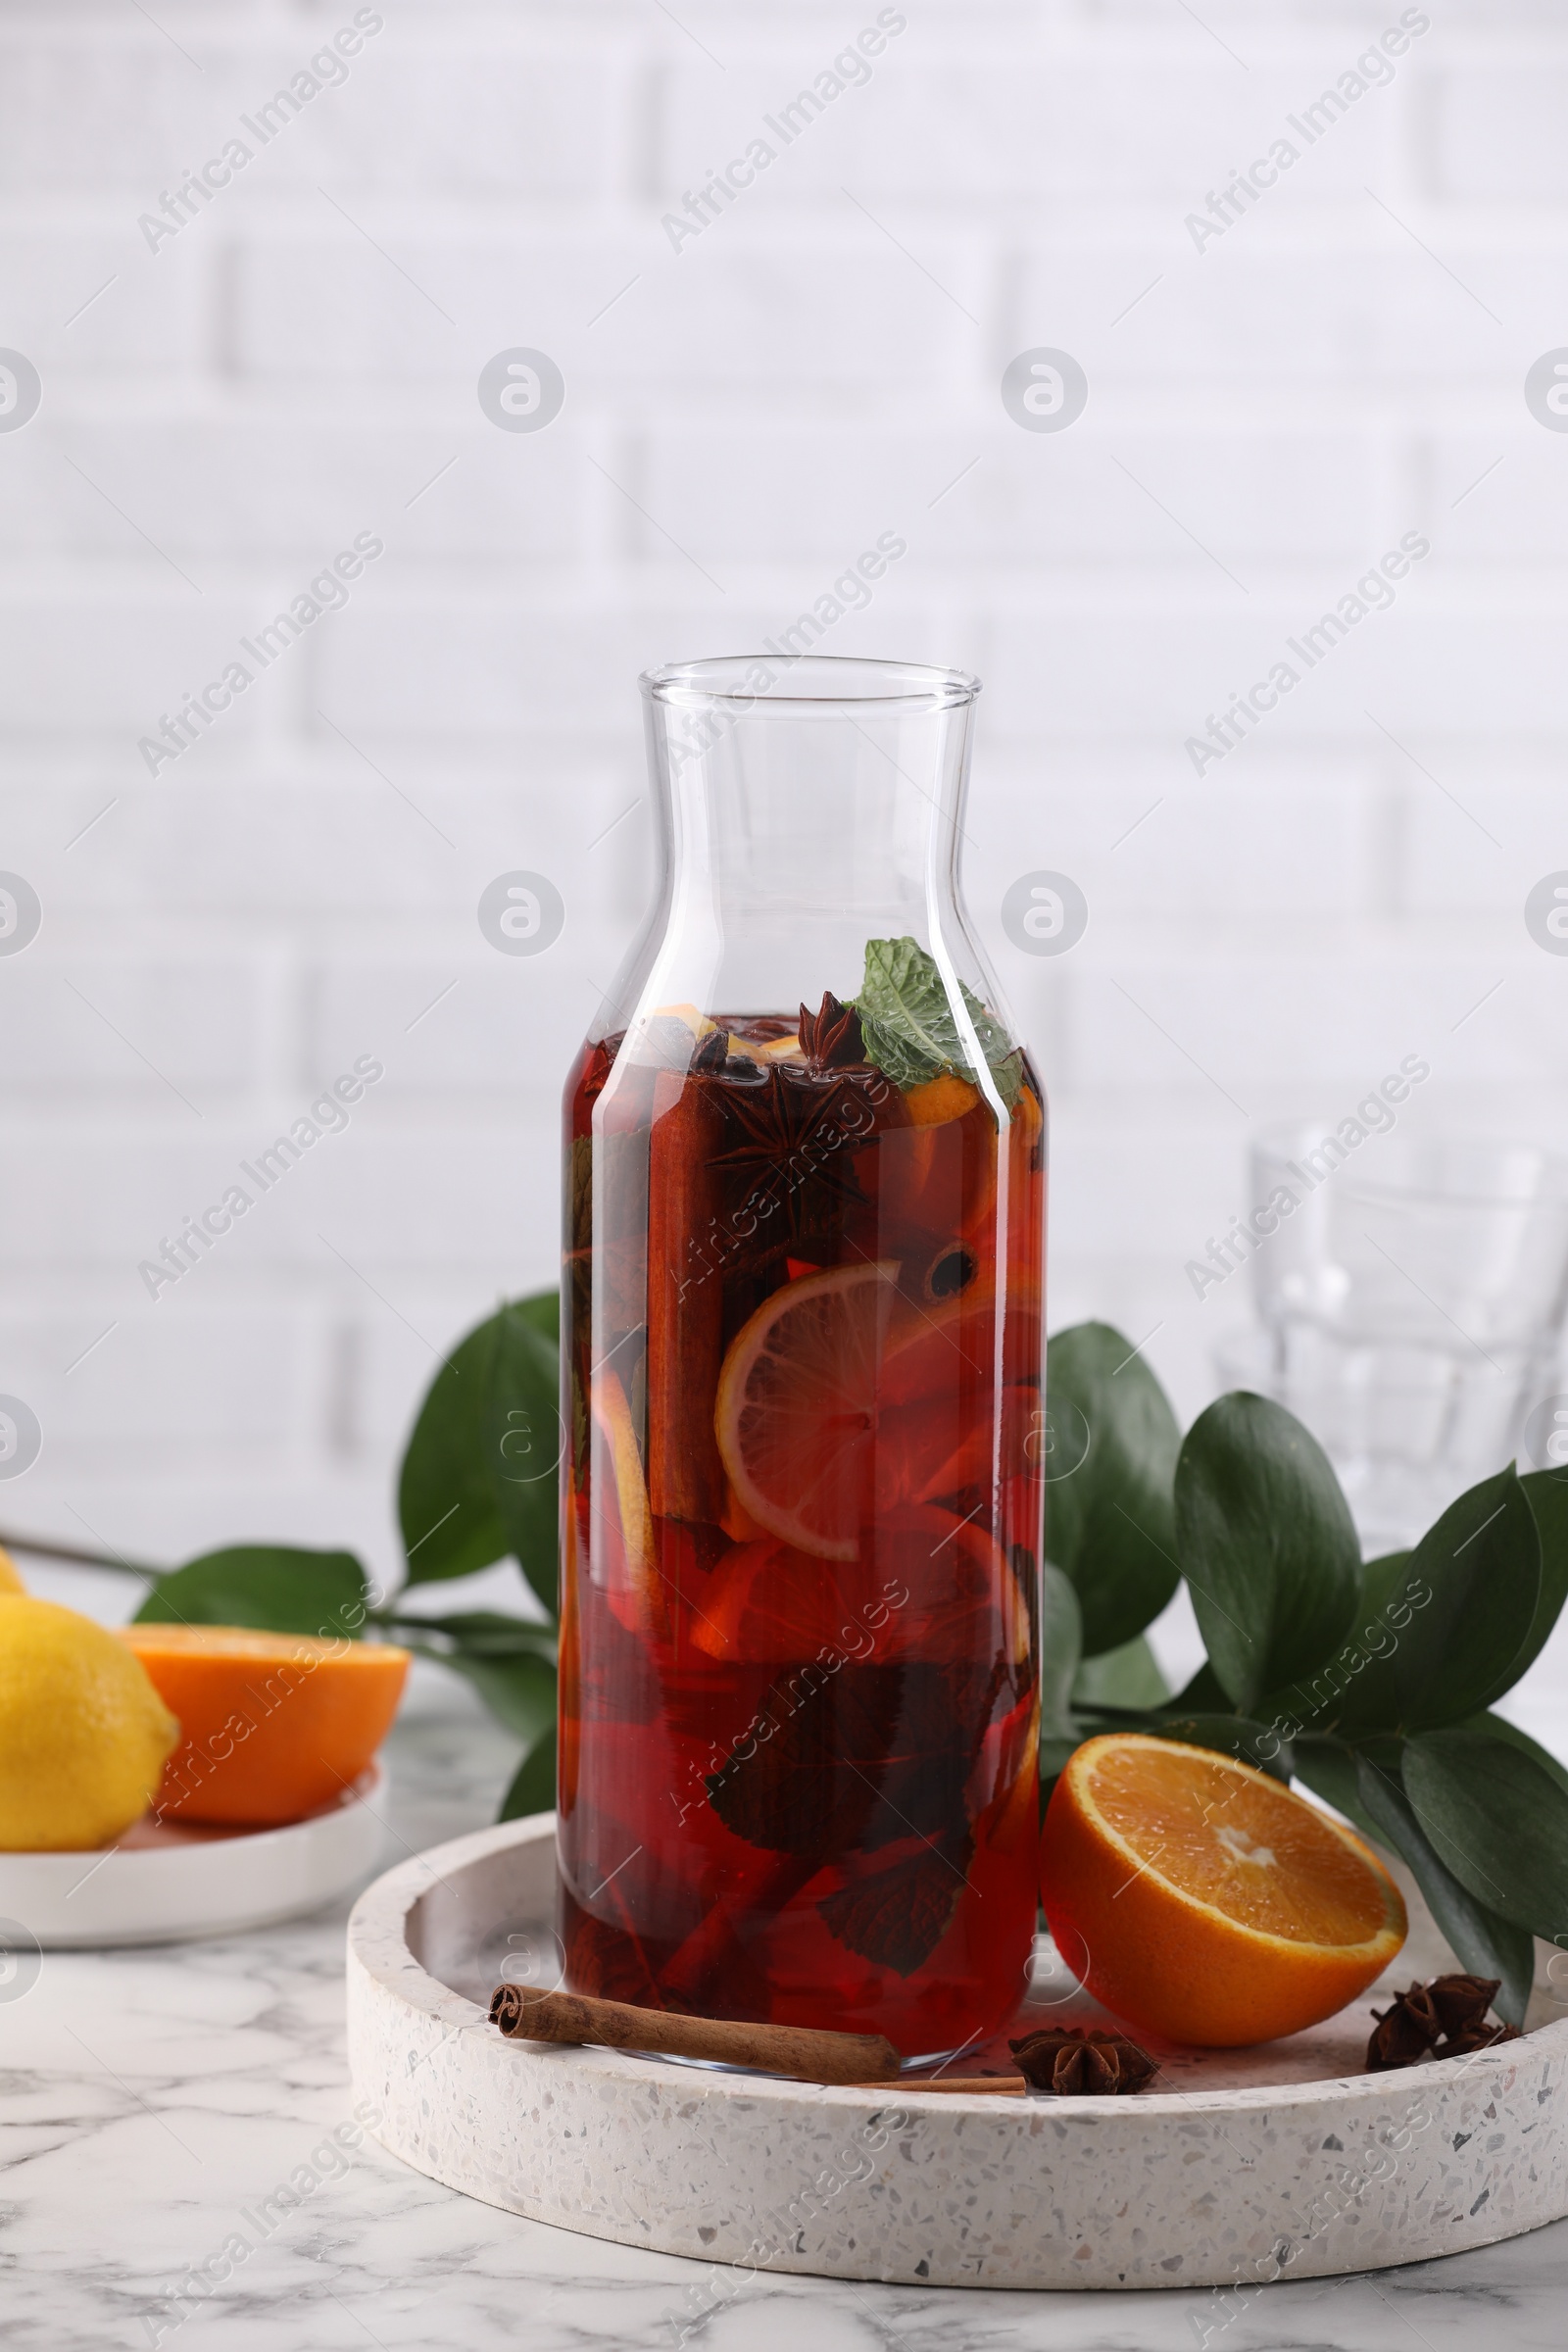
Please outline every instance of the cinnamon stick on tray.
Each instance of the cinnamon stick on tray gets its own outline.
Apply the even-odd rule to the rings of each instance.
[[[489,2016],[506,2036],[546,2042],[629,2049],[721,2063],[818,2083],[866,2085],[890,2082],[900,2075],[900,2054],[885,2037],[694,2017],[564,1992],[542,1992],[508,1984],[496,1987]]]
[[[952,2093],[967,2095],[985,2094],[1010,2096],[1024,2096],[1031,2087],[1019,2074],[1006,2076],[928,2079],[905,2078],[900,2082],[901,2096],[906,2093]],[[846,2085],[870,2087],[874,2084]]]

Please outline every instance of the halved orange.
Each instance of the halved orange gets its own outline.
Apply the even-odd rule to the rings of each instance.
[[[1359,1995],[1395,1958],[1406,1936],[1406,1916],[1398,1887],[1356,1834],[1259,1770],[1219,1753],[1140,1734],[1115,1734],[1088,1740],[1071,1757],[1053,1791],[1041,1842],[1042,1900],[1062,1955],[1102,2004],[1133,2025],[1173,2040],[1207,2046],[1239,2046],[1290,2034],[1334,2014]]]
[[[341,1796],[367,1768],[390,1727],[403,1690],[411,1652],[395,1645],[206,1625],[136,1623],[118,1629],[181,1727],[182,1739],[166,1764],[154,1811],[176,1820],[270,1827],[297,1820]]]

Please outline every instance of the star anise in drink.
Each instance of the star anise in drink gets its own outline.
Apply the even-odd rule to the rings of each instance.
[[[745,1140],[713,1157],[712,1166],[735,1173],[744,1183],[783,1206],[787,1229],[798,1236],[823,1207],[859,1202],[863,1199],[855,1174],[852,1148],[870,1129],[871,1117],[855,1101],[855,1083],[778,1066],[763,1073],[761,1084],[723,1088],[722,1106]]]
[[[1033,2089],[1056,2095],[1122,2095],[1136,2092],[1158,2072],[1158,2062],[1129,2037],[1097,2030],[1062,2028],[1036,2031],[1008,2044],[1023,2077]]]
[[[830,992],[824,992],[819,1011],[813,1015],[803,1003],[800,1007],[799,1036],[807,1066],[813,1072],[863,1064],[865,1059],[859,1016],[854,1005],[846,1006]]]

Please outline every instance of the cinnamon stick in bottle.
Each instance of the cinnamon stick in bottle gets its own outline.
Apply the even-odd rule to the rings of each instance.
[[[547,1992],[502,1984],[491,1998],[490,2018],[510,2037],[557,2043],[630,2049],[717,2062],[822,2084],[872,2084],[894,2081],[900,2073],[900,2054],[885,2037],[689,2016],[559,1991]]]
[[[656,1517],[718,1524],[725,1505],[725,1478],[710,1416],[723,1355],[722,1283],[701,1247],[711,1233],[719,1202],[719,1179],[710,1162],[721,1146],[722,1116],[700,1076],[660,1073],[649,1144],[648,1249],[647,1446],[650,1507]]]

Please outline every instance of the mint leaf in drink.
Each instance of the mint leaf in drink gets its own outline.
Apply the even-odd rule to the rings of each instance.
[[[830,1677],[811,1664],[787,1667],[773,1680],[754,1719],[719,1770],[705,1777],[709,1802],[727,1829],[752,1844],[827,1863],[855,1850],[869,1852],[914,1837],[955,1845],[969,1835],[965,1790],[991,1723],[1017,1700],[1004,1668],[967,1661],[948,1666],[913,1661],[901,1665],[846,1665]]]
[[[960,1033],[944,980],[935,959],[910,936],[866,943],[864,978],[854,1008],[858,1012],[865,1056],[906,1092],[948,1072],[973,1082],[977,1075],[967,1042]],[[960,980],[959,987],[977,1043],[1007,1110],[1014,1108],[1022,1081],[1022,1054],[973,992]]]
[[[817,1908],[832,1935],[859,1957],[906,1978],[925,1964],[951,1924],[957,1901],[964,1889],[964,1872],[973,1844],[966,1837],[953,1856],[934,1846],[843,1887],[821,1901]]]

